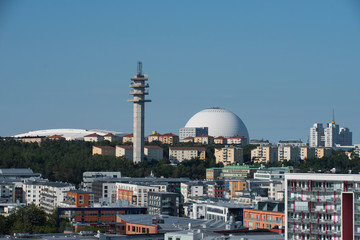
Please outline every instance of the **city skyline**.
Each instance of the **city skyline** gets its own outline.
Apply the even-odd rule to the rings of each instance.
[[[353,133],[353,143],[360,143],[359,129],[355,126],[360,115],[355,109],[359,102],[357,95],[360,53],[358,46],[360,39],[360,5],[355,1],[340,2],[334,1],[305,2],[289,3],[285,1],[269,2],[187,2],[179,3],[159,2],[155,4],[144,1],[130,2],[111,1],[106,4],[95,1],[64,2],[60,1],[2,1],[0,6],[0,74],[2,103],[0,107],[3,122],[0,126],[0,136],[8,136],[33,130],[61,128],[105,129],[130,133],[132,129],[132,105],[125,102],[129,97],[129,80],[136,70],[136,61],[142,61],[151,85],[150,97],[153,102],[147,106],[145,113],[145,136],[155,130],[161,133],[172,132],[176,134],[195,113],[210,107],[221,107],[232,111],[242,119],[249,131],[250,139],[264,138],[274,142],[279,140],[300,139],[305,142],[313,123],[331,123],[333,107],[335,111],[335,122],[341,127],[345,124]]]

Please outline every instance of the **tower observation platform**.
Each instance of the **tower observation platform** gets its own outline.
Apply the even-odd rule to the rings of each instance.
[[[148,81],[147,74],[142,74],[142,63],[138,61],[137,71],[137,75],[131,78],[131,82],[129,87],[133,89],[130,93],[130,95],[133,95],[133,99],[126,100],[129,102],[133,102],[133,135],[134,133],[133,140],[133,162],[138,163],[144,161],[144,130],[145,108],[145,102],[152,102],[148,99],[145,99],[145,95],[149,94],[146,88],[149,88],[149,84],[145,83]]]

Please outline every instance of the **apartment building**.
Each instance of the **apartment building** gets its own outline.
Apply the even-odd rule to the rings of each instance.
[[[185,138],[191,137],[196,138],[194,137],[199,136],[203,134],[208,134],[208,128],[206,127],[197,128],[195,127],[184,127],[186,128],[181,128],[179,131],[179,139],[182,143]]]
[[[301,174],[285,174],[286,183],[285,194],[285,239],[301,239],[305,240],[312,239],[360,239],[360,176],[353,174],[320,174],[305,173]]]
[[[132,160],[133,158],[133,146],[131,145],[116,145],[116,157],[125,157],[127,159]]]
[[[215,144],[219,144],[223,145],[227,144],[227,138],[223,137],[224,136],[221,136],[214,138],[214,142]]]
[[[255,162],[253,163],[264,163],[277,162],[278,160],[278,149],[276,146],[266,145],[261,145],[256,148],[252,150],[251,151],[251,160]]]
[[[148,205],[148,192],[156,191],[160,191],[157,187],[145,186],[136,184],[124,183],[116,183],[117,191],[117,199],[125,200],[129,202],[131,204],[143,207],[147,207]]]
[[[235,145],[239,145],[243,146],[247,144],[248,143],[248,139],[246,137],[240,136],[235,136],[227,138],[227,144],[231,145],[231,144]]]
[[[144,149],[144,156],[146,157],[147,161],[150,161],[155,160],[159,161],[163,159],[163,149],[161,147],[157,146],[145,146]]]
[[[227,146],[223,148],[216,148],[214,154],[216,159],[216,163],[223,163],[224,166],[229,165],[231,165],[235,163],[239,163],[242,164],[243,162],[243,149],[238,147],[231,147]]]
[[[191,159],[198,158],[202,160],[205,160],[205,148],[203,147],[170,147],[169,150],[169,160],[172,162],[181,162],[185,160],[189,160]]]
[[[332,148],[320,147],[316,148],[315,149],[315,157],[318,158],[326,157],[331,155],[332,153]]]
[[[61,203],[65,201],[65,198],[68,191],[75,190],[75,186],[72,185],[72,184],[60,182],[46,182],[48,183],[44,183],[41,187],[40,196],[40,207],[44,209],[46,213],[52,213],[53,210],[57,208],[60,204]]]
[[[95,133],[93,134],[91,134],[84,136],[84,141],[89,142],[99,142],[104,140],[104,137]]]
[[[304,147],[300,147],[300,159],[302,160],[311,159],[315,158],[315,148],[311,147],[303,146]]]
[[[123,137],[123,141],[121,142],[125,143],[128,142],[129,143],[133,143],[133,136],[134,138],[133,133],[129,134],[128,134],[124,136]]]
[[[148,211],[150,215],[162,215],[175,216],[179,216],[180,212],[180,195],[176,193],[162,192],[149,192],[148,195]]]
[[[23,189],[25,201],[28,204],[35,204],[36,206],[40,206],[41,194],[41,189],[44,183],[45,182],[27,181],[23,183]]]
[[[214,143],[214,137],[210,136],[206,134],[204,134],[194,137],[194,143],[203,144],[210,144]]]
[[[284,229],[285,225],[285,220],[284,205],[283,203],[263,202],[258,202],[253,209],[243,209],[243,226],[249,228],[249,230],[258,229],[272,229],[276,228]]]
[[[201,197],[205,195],[205,190],[206,190],[203,182],[193,181],[192,182],[182,183],[181,184],[181,193],[183,201],[181,202],[188,202],[189,198],[197,197]]]
[[[109,156],[115,156],[115,148],[111,146],[93,146],[92,149],[92,155],[96,155],[96,154],[100,155]]]
[[[118,141],[122,139],[118,136],[114,134],[110,133],[109,133],[103,136],[104,138],[104,140],[112,142],[114,141]]]
[[[225,186],[224,181],[209,181],[211,182],[205,182],[207,190],[206,191],[208,197],[215,198],[224,198]]]
[[[61,205],[63,207],[89,207],[93,206],[94,202],[94,193],[84,191],[80,190],[71,190],[66,193],[65,200]]]
[[[281,162],[286,160],[287,161],[292,161],[296,163],[297,162],[300,160],[300,148],[295,146],[290,146],[284,145],[278,147],[278,161]]]
[[[194,137],[188,136],[190,137],[187,137],[181,140],[183,141],[180,141],[184,143],[191,142],[189,143],[194,143]]]

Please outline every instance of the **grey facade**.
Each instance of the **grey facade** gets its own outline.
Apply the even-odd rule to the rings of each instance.
[[[175,193],[163,192],[149,192],[148,195],[148,213],[151,215],[160,215],[179,216],[180,208],[180,195]]]
[[[179,130],[179,139],[181,143],[182,141],[182,140],[188,137],[194,137],[199,136],[203,134],[209,135],[208,134],[208,127],[184,127]]]

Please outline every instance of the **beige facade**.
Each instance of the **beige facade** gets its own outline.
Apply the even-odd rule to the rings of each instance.
[[[311,159],[315,158],[315,148],[306,146],[300,148],[300,159],[302,160]]]
[[[298,162],[300,159],[300,149],[299,147],[289,146],[280,146],[282,147],[278,147],[278,160],[279,162],[284,161],[289,161]]]
[[[150,143],[154,141],[161,141],[161,137],[162,135],[158,133],[154,133],[154,134],[148,136],[148,142]]]
[[[161,147],[157,146],[144,146],[144,155],[147,159],[147,161],[151,161],[154,159],[159,161],[159,160],[163,159],[163,150]],[[133,158],[133,146],[125,145],[117,145],[116,148],[116,157],[121,157],[123,156],[128,159],[132,160]]]
[[[222,163],[226,166],[227,165],[231,165],[235,163],[243,163],[243,150],[242,148],[234,147],[225,147],[223,148],[215,149],[215,153],[214,154],[216,159],[216,163]]]
[[[223,144],[221,145],[227,144],[227,138],[225,138],[221,136],[214,138],[214,143],[217,144]]]
[[[245,145],[246,143],[246,138],[241,136],[232,136],[234,137],[227,138],[227,144]]]
[[[104,135],[104,140],[110,141],[111,142],[116,141],[121,139],[118,137],[118,136],[111,133]]]
[[[201,135],[196,137],[194,137],[194,143],[205,144],[210,144],[214,142],[214,137],[204,134]]]
[[[133,146],[125,145],[117,145],[116,148],[116,157],[124,157],[130,160],[134,159],[133,158]]]
[[[89,142],[96,142],[103,141],[104,139],[104,137],[99,135],[95,133],[93,134],[92,134],[84,136],[84,141]]]
[[[278,149],[276,146],[264,145],[260,145],[255,149],[251,150],[251,159],[256,163],[262,163],[277,162],[278,160]]]
[[[148,138],[148,142],[150,143],[154,141],[159,141],[163,143],[164,144],[170,144],[170,145],[174,144],[179,143],[179,136],[175,135],[176,134],[168,133],[164,134],[154,133],[156,134],[149,135]]]
[[[170,147],[169,150],[169,160],[173,162],[181,162],[185,160],[189,160],[194,158],[198,158],[202,160],[205,160],[205,148],[203,147]]]
[[[34,142],[39,144],[40,146],[40,143],[46,138],[44,137],[22,137],[24,138],[19,138],[20,141],[28,143],[34,143]]]
[[[110,146],[93,146],[92,149],[92,155],[97,155],[95,154],[102,155],[111,156],[115,156],[115,148]]]
[[[123,143],[124,143],[128,142],[133,143],[133,134],[128,134],[124,136],[123,137]]]
[[[146,156],[147,160],[148,161],[152,161],[153,159],[159,161],[163,159],[163,149],[161,147],[157,146],[145,146],[144,149],[144,155]]]
[[[185,143],[188,142],[194,143],[194,137],[192,137],[190,136],[185,138],[181,141]]]
[[[171,133],[166,133],[161,136],[161,140],[160,141],[165,144],[170,144],[170,145],[174,144],[179,143],[179,136],[176,135]]]
[[[316,158],[320,158],[325,157],[331,155],[332,151],[332,148],[320,147],[319,147],[315,149],[315,156]]]

